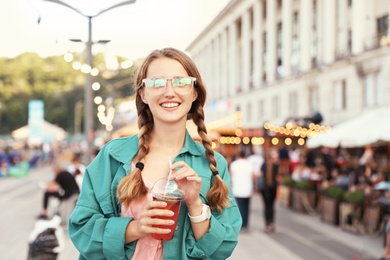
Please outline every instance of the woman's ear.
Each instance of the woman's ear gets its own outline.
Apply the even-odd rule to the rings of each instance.
[[[193,98],[192,102],[193,102],[197,99],[198,95],[198,92],[196,91],[194,91]]]
[[[146,104],[148,104],[146,97],[145,99],[145,95],[144,91],[140,91],[139,94],[141,98],[142,101]]]

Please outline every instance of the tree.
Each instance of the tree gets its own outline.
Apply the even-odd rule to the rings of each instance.
[[[25,53],[11,59],[7,58],[0,58],[0,135],[8,135],[15,129],[27,124],[28,118],[28,102],[33,99],[38,99],[43,100],[45,105],[44,118],[48,121],[61,127],[71,134],[74,130],[74,110],[76,102],[84,99],[85,74],[79,71],[73,69],[70,63],[65,62],[62,56],[54,56],[43,58],[34,53]],[[119,100],[124,97],[132,94],[132,79],[134,74],[135,68],[130,68],[132,69],[120,71],[113,77],[106,79],[100,74],[93,79],[101,84],[101,89],[95,94],[100,96],[104,99],[110,96],[114,93],[114,98]],[[95,60],[95,66],[104,70],[105,67],[103,55],[97,54]],[[124,58],[119,57],[118,60],[123,61]],[[112,90],[112,86],[116,86],[116,89]],[[95,126],[97,122],[97,118],[95,118]],[[122,81],[127,78],[130,80]],[[121,86],[120,81],[124,82]]]

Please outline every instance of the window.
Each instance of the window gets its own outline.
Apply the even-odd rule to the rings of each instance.
[[[263,82],[266,82],[266,69],[264,68],[267,68],[267,34],[265,31],[263,34],[263,69],[264,67],[263,72]]]
[[[250,71],[249,88],[252,89],[253,89],[254,85],[253,79],[254,71],[254,42],[255,41],[251,40],[250,45]]]
[[[272,98],[272,117],[276,118],[279,117],[279,98],[280,97],[276,96]]]
[[[299,47],[299,41],[298,36],[294,35],[292,41],[292,51],[291,64],[294,72],[297,73],[299,69]]]
[[[315,67],[316,67],[318,54],[318,50],[317,41],[318,37],[317,26],[318,28],[317,21],[317,1],[315,0],[313,0],[313,24],[312,43],[311,53],[312,63],[312,68]]]
[[[256,119],[260,122],[262,122],[264,119],[264,101],[262,100],[258,100],[258,107],[257,112],[258,118]]]
[[[282,58],[282,24],[280,23],[278,23],[277,28],[277,74],[278,78],[282,78],[283,76]]]
[[[291,62],[293,73],[298,73],[299,69],[299,51],[300,47],[299,40],[299,16],[298,12],[294,12],[293,16],[292,35],[293,33],[292,40],[292,53]]]
[[[248,102],[246,106],[246,118],[247,122],[251,122],[252,120],[252,106],[251,102]]]
[[[381,75],[377,72],[378,73],[374,73],[365,75],[364,79],[363,92],[363,103],[365,107],[371,107],[381,105],[383,101],[383,87]]]
[[[313,25],[313,29],[316,30],[317,26],[318,28],[317,23],[317,1],[315,0],[313,0],[313,14],[312,19]]]
[[[289,93],[289,101],[288,105],[289,111],[289,115],[290,117],[294,117],[298,115],[298,109],[299,105],[298,98],[298,94],[295,90],[294,92]]]
[[[350,28],[348,31],[348,54],[351,54],[352,52],[352,31]]]
[[[315,111],[319,111],[319,94],[318,87],[314,86],[309,88],[309,99],[308,101],[310,113],[314,113]]]
[[[382,105],[383,101],[383,93],[384,95],[382,80],[380,73],[377,73],[375,76],[375,93],[375,97],[376,105]]]
[[[299,33],[299,16],[298,12],[294,12],[293,17],[293,27],[292,29],[293,35],[298,35]]]
[[[339,81],[335,82],[334,87],[334,95],[333,100],[334,104],[333,104],[335,112],[336,111],[341,111],[346,109],[346,84],[345,80],[341,80],[343,81]]]
[[[379,39],[382,36],[386,36],[388,32],[388,14],[377,19],[377,33]]]

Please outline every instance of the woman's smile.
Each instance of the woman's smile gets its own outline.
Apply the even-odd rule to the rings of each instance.
[[[181,104],[177,102],[167,102],[165,103],[161,103],[161,106],[164,108],[175,108],[179,106]]]

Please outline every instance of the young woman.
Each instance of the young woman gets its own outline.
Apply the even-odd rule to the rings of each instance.
[[[139,135],[114,140],[108,143],[86,169],[80,197],[69,222],[69,235],[80,253],[80,259],[225,259],[229,257],[237,244],[242,220],[230,188],[230,179],[226,160],[219,153],[214,152],[205,127],[203,107],[206,99],[206,90],[195,64],[184,52],[170,48],[154,51],[148,55],[139,69],[136,79],[136,105],[138,112]],[[152,227],[155,225],[170,225],[170,221],[159,217],[170,216],[173,212],[169,210],[164,210],[165,202],[153,201],[149,191],[156,181],[167,176],[171,169],[172,173],[169,178],[176,181],[180,189],[184,191],[184,200],[181,207],[174,237],[171,241],[162,242],[151,237],[151,233],[160,234],[168,233],[169,229]],[[195,142],[186,129],[186,122],[190,118],[197,125],[202,144]],[[173,164],[169,165],[169,157],[173,158]]]

